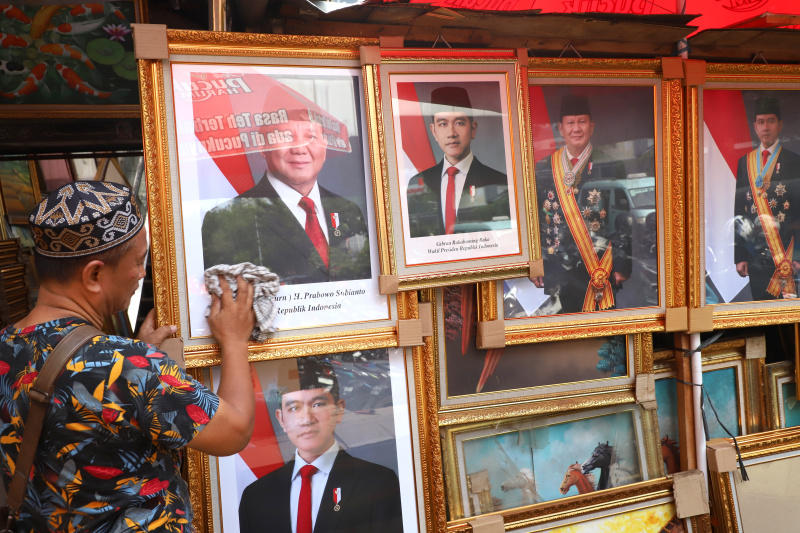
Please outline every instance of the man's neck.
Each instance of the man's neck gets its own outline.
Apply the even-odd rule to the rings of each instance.
[[[90,303],[84,299],[71,297],[69,289],[63,292],[47,284],[43,284],[39,290],[37,303],[28,315],[15,324],[16,328],[20,329],[64,318],[73,317],[82,318],[96,327],[102,328],[104,317],[92,307]]]
[[[445,156],[446,161],[452,166],[456,166],[467,158],[471,152],[467,150],[467,152],[463,154],[460,158],[454,161],[449,156]]]
[[[590,148],[591,144],[589,142],[584,148],[580,149],[574,147],[570,148],[569,146],[565,146],[566,151],[569,159],[580,158],[584,152],[585,152]],[[573,153],[573,150],[577,152],[578,153]]]

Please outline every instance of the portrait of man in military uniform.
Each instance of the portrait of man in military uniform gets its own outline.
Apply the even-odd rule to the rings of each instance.
[[[800,200],[800,186],[797,173],[800,169],[800,156],[782,145],[783,124],[780,101],[774,96],[764,96],[756,100],[752,126],[758,141],[757,147],[738,159],[734,213],[734,260],[736,272],[743,278],[748,278],[753,301],[797,297],[796,277],[800,269],[800,252],[797,248],[800,237],[800,221],[797,217],[795,207]]]
[[[632,274],[632,219],[617,216],[612,222],[609,215],[610,199],[597,180],[601,177],[605,180],[626,180],[625,168],[621,161],[611,161],[592,145],[595,126],[588,97],[568,93],[562,97],[557,126],[565,145],[536,163],[536,176],[540,234],[545,276],[533,279],[533,284],[551,296],[557,296],[560,303],[560,314],[616,309],[615,294]]]

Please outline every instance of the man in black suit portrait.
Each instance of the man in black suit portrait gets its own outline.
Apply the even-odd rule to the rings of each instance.
[[[315,112],[287,88],[275,87],[267,95],[268,115],[279,119],[260,130],[268,142],[262,154],[267,163],[267,172],[256,185],[233,199],[214,208],[205,215],[202,226],[204,267],[247,262],[266,267],[278,275],[282,284],[299,284],[366,279],[371,277],[367,223],[361,209],[353,202],[318,185],[318,176],[325,163],[330,136],[324,133],[322,122],[329,124],[332,120]],[[343,181],[351,176],[341,176]]]
[[[800,156],[782,146],[780,136],[783,125],[779,100],[773,97],[762,97],[756,101],[753,127],[759,142],[759,147],[739,159],[736,178],[734,259],[737,272],[741,277],[749,277],[753,300],[766,300],[798,297],[795,276],[800,270],[800,218],[797,210],[800,200]]]
[[[337,442],[334,433],[344,414],[345,402],[339,396],[338,382],[331,363],[320,358],[312,356],[302,358],[281,360],[278,379],[281,407],[276,412],[277,419],[296,449],[294,459],[251,484],[244,490],[239,507],[240,532],[311,533],[355,532],[366,533],[402,533],[402,518],[398,477],[392,469],[353,457],[341,448]]]
[[[416,175],[410,180],[407,191],[408,219],[411,238],[511,228],[508,188],[508,180],[505,174],[483,164],[473,154],[470,148],[479,131],[468,92],[462,87],[448,86],[434,89],[430,97],[431,114],[430,131],[445,155],[438,164]]]

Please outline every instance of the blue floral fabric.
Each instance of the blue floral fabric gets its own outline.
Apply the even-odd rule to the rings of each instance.
[[[109,533],[148,531],[180,532],[192,531],[192,512],[186,483],[180,476],[180,451],[209,421],[217,411],[219,398],[200,383],[185,374],[176,363],[152,345],[131,339],[106,335],[95,337],[68,362],[57,382],[54,397],[49,408],[20,519],[21,531],[32,532],[48,531]],[[3,452],[2,473],[7,488],[12,477],[29,408],[28,392],[43,364],[60,339],[75,327],[86,324],[83,319],[66,318],[19,330],[8,327],[0,333],[0,448]]]

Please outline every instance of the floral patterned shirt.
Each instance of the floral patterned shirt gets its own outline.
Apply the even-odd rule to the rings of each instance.
[[[131,339],[104,335],[90,340],[67,364],[57,383],[44,426],[20,519],[20,531],[32,532],[49,531],[110,533],[148,531],[192,532],[192,514],[187,485],[180,475],[180,451],[209,421],[217,411],[219,399],[215,394],[184,373],[176,363],[152,345]],[[76,326],[87,324],[83,319],[65,318],[19,330],[7,327],[0,334],[0,447],[3,453],[2,471],[6,487],[10,485],[29,408],[28,392],[43,364],[60,339]]]

